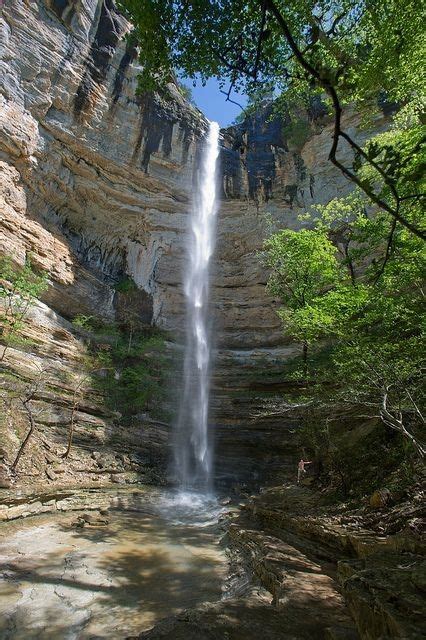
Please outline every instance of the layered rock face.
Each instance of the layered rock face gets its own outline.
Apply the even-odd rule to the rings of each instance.
[[[281,228],[300,229],[306,224],[298,217],[316,204],[324,204],[349,192],[354,187],[328,160],[332,137],[333,125],[322,104],[313,104],[310,113],[300,113],[299,136],[289,136],[288,120],[274,116],[271,106],[224,132],[222,156],[222,202],[219,219],[215,277],[213,291],[219,330],[219,351],[215,373],[213,402],[217,424],[217,456],[224,475],[230,475],[237,466],[246,480],[262,477],[271,479],[295,473],[295,464],[301,453],[296,446],[298,420],[294,413],[283,411],[283,403],[295,403],[300,390],[286,378],[286,363],[301,354],[301,347],[284,336],[276,313],[277,301],[268,296],[265,286],[268,275],[262,264],[260,253],[264,239],[272,232]],[[361,116],[348,110],[344,115],[343,126],[361,144],[372,132],[360,127]],[[340,145],[339,158],[349,167],[356,160],[348,146]],[[371,125],[375,132],[386,128],[386,116],[379,114]],[[273,411],[274,397],[280,395],[281,409]]]
[[[0,138],[1,188],[2,196],[0,250],[21,266],[30,255],[33,266],[49,274],[49,286],[27,319],[24,335],[36,341],[29,353],[9,347],[3,363],[11,374],[31,382],[43,369],[43,391],[37,390],[33,403],[46,446],[57,438],[63,444],[73,407],[75,386],[91,387],[84,379],[84,343],[69,321],[79,314],[93,315],[109,323],[120,313],[120,296],[113,287],[126,273],[138,283],[142,320],[170,331],[172,337],[182,326],[181,265],[189,200],[200,140],[207,125],[200,113],[185,102],[173,84],[164,98],[137,95],[136,49],[126,38],[131,26],[117,12],[111,0],[30,1],[8,0],[4,5],[2,15]],[[164,448],[164,429],[152,438],[149,424],[132,434],[118,431],[97,390],[86,388],[84,407],[80,404],[75,445],[91,450],[114,441],[116,450],[143,447],[140,432]],[[11,462],[26,428],[26,415],[20,406],[19,419],[2,422],[2,441]],[[42,445],[35,462],[27,453],[22,465],[29,473],[43,461],[46,452]]]
[[[180,305],[175,293],[188,198],[191,187],[196,143],[206,127],[201,115],[186,104],[175,87],[170,86],[170,95],[163,99],[136,96],[137,80],[136,50],[125,38],[130,26],[116,11],[111,1],[52,2],[6,2],[3,12],[3,77],[1,114],[3,185],[6,203],[2,249],[7,248],[22,263],[25,251],[34,253],[34,263],[49,270],[52,282],[47,302],[68,317],[84,309],[105,316],[113,316],[113,295],[108,285],[124,273],[131,275],[151,299],[153,321],[173,330]]]

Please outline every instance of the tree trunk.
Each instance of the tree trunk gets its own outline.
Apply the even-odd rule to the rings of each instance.
[[[305,340],[303,343],[302,361],[303,359],[303,374],[305,381],[308,377],[308,344]]]
[[[75,412],[77,411],[78,407],[78,403],[74,403],[71,414],[70,421],[70,425],[68,435],[67,450],[60,456],[64,459],[66,459],[69,455],[72,445],[74,429],[74,422]]]
[[[33,415],[32,410],[30,404],[30,399],[26,399],[28,400],[22,401],[22,403],[28,415],[29,420],[30,424],[30,428],[25,438],[20,447],[17,455],[11,467],[12,470],[15,471],[21,457],[27,445],[29,440],[35,429],[35,424]]]

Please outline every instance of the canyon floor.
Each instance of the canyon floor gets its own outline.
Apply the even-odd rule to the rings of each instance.
[[[422,638],[424,631],[421,594],[425,586],[426,571],[419,528],[421,524],[421,491],[411,497],[410,503],[376,511],[322,506],[319,494],[311,488],[289,485],[266,489],[259,496],[240,496],[239,501],[224,499],[206,506],[190,504],[176,508],[175,497],[165,490],[142,487],[111,487],[107,489],[63,489],[54,493],[9,497],[3,492],[9,519],[1,525],[1,555],[2,637],[17,640],[24,638],[117,638],[213,640],[290,639]]]

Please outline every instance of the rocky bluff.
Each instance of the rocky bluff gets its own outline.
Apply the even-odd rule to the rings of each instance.
[[[27,457],[27,473],[40,473],[51,441],[63,443],[73,406],[75,379],[83,367],[84,346],[70,321],[81,313],[112,322],[122,310],[115,284],[124,276],[132,277],[138,288],[139,312],[146,323],[164,329],[176,345],[182,330],[183,306],[181,279],[189,200],[196,173],[200,141],[206,129],[206,120],[171,84],[167,96],[148,96],[137,93],[137,51],[128,36],[130,26],[109,0],[6,0],[2,14],[0,144],[2,218],[0,249],[21,266],[30,253],[35,267],[49,272],[49,285],[40,303],[31,309],[25,331],[36,340],[32,351],[10,348],[4,363],[10,374],[30,381],[40,369],[48,367],[52,378],[48,393],[35,392],[41,440]],[[216,320],[218,353],[213,384],[212,414],[216,429],[217,473],[224,481],[237,474],[246,480],[282,472],[293,459],[295,421],[274,417],[262,418],[260,392],[288,389],[281,373],[283,362],[298,353],[299,347],[284,338],[275,311],[275,302],[265,292],[266,275],[258,256],[266,231],[265,218],[294,229],[301,225],[297,216],[314,202],[326,202],[351,187],[327,160],[332,127],[323,113],[303,115],[309,134],[302,140],[286,139],[284,124],[266,111],[224,131],[221,158],[221,202],[212,290],[212,310]],[[115,416],[105,409],[100,392],[90,388],[78,407],[77,458],[102,446],[113,452],[165,448],[169,427],[141,416],[140,425],[121,431]],[[7,455],[15,450],[25,423],[19,418],[6,420],[0,425]],[[349,113],[345,126],[361,141],[367,133],[357,130],[359,117]],[[348,149],[341,149],[348,162],[352,162]],[[137,460],[128,465],[138,472]],[[103,466],[112,470],[112,458]],[[383,126],[383,119],[378,118],[376,129]],[[78,481],[77,472],[69,480]]]

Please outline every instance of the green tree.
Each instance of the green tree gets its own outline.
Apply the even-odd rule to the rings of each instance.
[[[393,231],[391,247],[389,243],[389,220],[383,215],[367,215],[362,199],[355,193],[345,198],[333,200],[325,206],[315,207],[313,222],[319,232],[328,234],[340,249],[340,277],[337,283],[322,295],[315,298],[312,305],[318,317],[327,319],[327,335],[331,344],[325,364],[325,382],[332,376],[337,386],[336,401],[361,406],[410,441],[418,453],[423,456],[425,450],[421,440],[421,430],[424,426],[422,407],[424,400],[422,383],[424,364],[424,278],[426,271],[426,255],[423,242],[398,225]],[[377,259],[381,245],[387,246],[384,259]],[[286,311],[282,310],[280,315],[285,316]]]
[[[272,270],[268,286],[272,293],[279,296],[283,305],[278,311],[286,332],[303,343],[306,357],[308,344],[315,348],[322,361],[311,377],[321,396],[336,406],[358,407],[364,414],[380,418],[385,425],[401,433],[422,457],[426,451],[420,434],[424,426],[423,410],[424,330],[424,279],[426,272],[426,254],[423,242],[400,225],[394,226],[385,214],[368,211],[365,196],[358,191],[344,198],[331,200],[327,205],[316,206],[303,218],[315,227],[311,230],[282,231],[272,236],[265,244],[268,265]]]
[[[371,107],[380,95],[399,103],[412,120],[410,127],[421,128],[426,92],[426,77],[417,72],[424,64],[426,48],[423,31],[424,17],[421,5],[415,0],[319,0],[315,3],[305,0],[200,0],[190,3],[172,0],[120,0],[119,5],[134,25],[134,34],[140,47],[141,85],[144,89],[157,90],[171,79],[175,70],[187,78],[201,76],[202,80],[214,76],[229,85],[228,98],[232,89],[253,93],[262,85],[272,86],[290,99],[312,92],[325,96],[335,124],[328,158],[343,174],[363,191],[375,205],[417,236],[425,239],[426,235],[416,204],[423,198],[423,193],[402,191],[386,155],[372,153],[370,148],[362,148],[344,127],[341,115],[349,102],[364,110],[374,111]],[[349,145],[359,161],[359,168],[344,164],[338,155],[342,144]],[[361,166],[368,167],[369,176],[358,174]]]
[[[192,89],[186,85],[181,82],[178,82],[178,88],[180,93],[190,104],[195,105],[195,102],[193,96]]]
[[[264,244],[266,266],[272,271],[267,284],[270,293],[279,297],[284,306],[278,312],[283,322],[284,328],[288,334],[303,344],[303,368],[305,379],[308,374],[308,346],[328,330],[332,319],[317,302],[329,289],[337,284],[339,274],[335,248],[323,231],[305,229],[300,231],[283,230],[270,237]]]
[[[48,286],[48,273],[37,274],[34,270],[30,258],[27,259],[24,266],[17,269],[10,258],[4,258],[0,264],[0,297],[4,302],[1,318],[2,330],[1,338],[4,343],[3,351],[0,360],[4,360],[8,347],[23,342],[20,333],[24,325],[25,319],[33,303]]]

